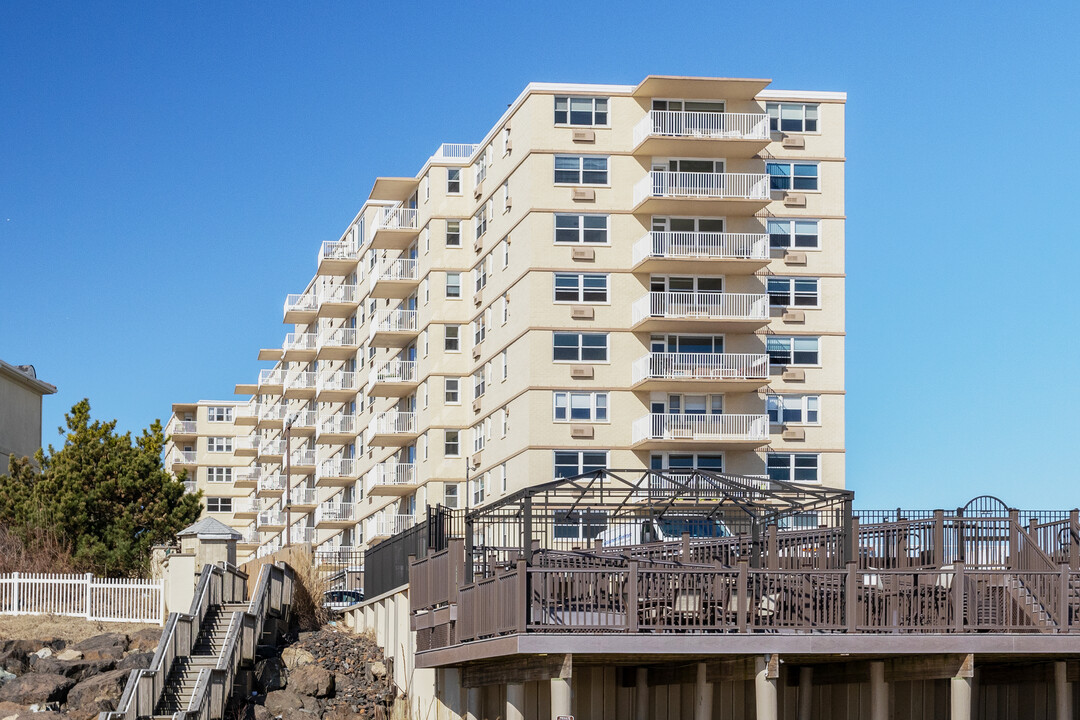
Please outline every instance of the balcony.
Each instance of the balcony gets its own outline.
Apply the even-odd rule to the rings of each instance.
[[[383,259],[378,262],[369,280],[369,296],[375,298],[404,298],[415,292],[419,283],[418,261],[414,259],[399,258],[390,260]]]
[[[286,476],[280,473],[263,475],[258,480],[258,484],[257,493],[258,497],[278,497],[282,495],[287,485]]]
[[[321,420],[318,425],[317,442],[327,444],[340,444],[354,440],[358,434],[356,415],[332,415]]]
[[[711,271],[720,273],[735,272],[753,272],[767,265],[770,259],[769,235],[756,233],[688,232],[652,231],[638,240],[633,247],[633,264],[636,271],[701,273]]]
[[[291,415],[292,422],[291,429],[291,433],[293,437],[310,437],[315,435],[317,424],[316,410],[302,410]]]
[[[254,525],[241,529],[234,528],[242,535],[238,541],[238,545],[249,546],[257,546],[260,542],[260,536],[258,528]]]
[[[287,376],[283,392],[284,398],[297,399],[310,399],[315,397],[316,391],[317,373],[310,371],[292,371]]]
[[[360,300],[356,285],[326,285],[320,289],[319,296],[318,317],[331,318],[348,317],[355,313]]]
[[[238,489],[253,489],[257,487],[261,476],[261,467],[238,468],[234,473],[234,487]]]
[[[374,347],[404,347],[416,338],[419,332],[418,312],[414,310],[398,309],[391,309],[378,311],[370,327],[370,344]]]
[[[271,440],[263,439],[260,443],[258,453],[259,458],[264,461],[268,461],[280,462],[285,453],[285,441],[282,437]]]
[[[358,256],[352,240],[324,241],[320,248],[317,260],[318,264],[317,275],[346,275],[352,272],[355,268],[358,260]]]
[[[330,359],[342,360],[354,357],[359,349],[359,342],[356,328],[339,327],[332,329],[324,329],[319,333],[318,346],[318,356],[320,360]]]
[[[290,492],[291,504],[294,510],[301,508],[313,508],[318,505],[316,488],[310,487],[295,487]]]
[[[184,492],[188,494],[193,494],[198,491],[197,482],[193,480],[184,480],[183,483],[184,488]]]
[[[258,453],[259,445],[261,440],[257,435],[248,435],[235,437],[233,441],[234,455],[244,457],[255,457]]]
[[[287,295],[284,305],[283,312],[285,323],[308,323],[315,319],[319,306],[319,298],[312,290],[304,293]]]
[[[283,343],[282,348],[284,352],[283,359],[291,361],[308,361],[312,360],[316,357],[317,343],[317,338],[315,333],[298,333],[292,332],[287,334]]]
[[[770,140],[769,120],[766,114],[651,110],[635,127],[633,133],[634,153],[655,156],[750,158],[767,146]]]
[[[366,479],[366,493],[370,496],[400,496],[409,494],[415,491],[418,486],[416,479],[417,475],[414,464],[408,463],[384,462],[376,465],[368,473]]]
[[[767,174],[746,173],[675,172],[654,170],[634,186],[633,203],[633,212],[680,216],[709,215],[731,215],[752,213],[765,207],[770,202],[769,178]]]
[[[370,374],[367,391],[371,395],[379,397],[402,397],[410,394],[415,391],[418,385],[417,361],[391,360]]]
[[[411,515],[394,515],[379,515],[373,518],[368,521],[368,528],[369,536],[372,540],[377,539],[385,539],[409,529],[413,527],[415,523],[415,518]]]
[[[290,457],[289,470],[290,474],[308,474],[313,473],[316,465],[316,450],[306,448],[293,451]]]
[[[236,407],[234,411],[234,424],[240,426],[250,426],[256,424],[260,408],[260,404],[253,399],[248,402]]]
[[[192,467],[196,465],[196,451],[186,451],[174,449],[169,457],[169,464],[173,466],[174,472],[179,468]]]
[[[475,144],[442,143],[431,159],[439,161],[453,160],[468,161],[479,146]]]
[[[315,513],[315,523],[317,527],[340,529],[351,527],[356,523],[355,505],[351,503],[328,501],[320,504]]]
[[[738,444],[755,447],[769,442],[769,423],[767,415],[732,414],[686,414],[652,413],[634,421],[632,428],[632,442],[635,447],[648,448],[692,449],[703,444]]]
[[[384,207],[376,210],[376,216],[372,225],[371,238],[371,247],[375,249],[405,249],[414,242],[418,234],[418,211],[414,209],[398,207]]]
[[[767,383],[769,379],[769,357],[764,354],[704,353],[671,352],[652,352],[636,360],[632,367],[632,381],[634,389],[654,391],[667,391],[688,390],[696,386],[707,386],[709,391],[730,390],[753,390]]]
[[[359,390],[359,377],[356,372],[346,371],[336,371],[322,374],[317,382],[317,397],[320,402],[343,401],[353,399]]]
[[[256,553],[256,557],[261,558],[273,554],[280,550],[282,541],[280,536],[258,546]]]
[[[417,421],[416,414],[394,411],[377,413],[367,429],[367,437],[366,441],[368,445],[388,447],[403,447],[418,438]]]
[[[274,369],[266,369],[260,370],[258,384],[258,392],[262,394],[280,394],[284,386],[286,375],[285,369],[276,368]]]
[[[233,514],[236,519],[255,519],[259,513],[258,502],[253,498],[233,498]]]
[[[196,431],[197,425],[195,421],[181,421],[177,420],[170,423],[167,433],[174,439],[185,438],[191,439],[195,437],[197,433]]]
[[[285,513],[278,509],[263,510],[259,512],[257,518],[257,526],[261,531],[282,530],[286,525],[286,520]]]
[[[316,477],[316,484],[320,487],[341,487],[355,484],[357,479],[356,460],[350,458],[336,457],[320,463]]]
[[[289,530],[286,540],[291,544],[315,543],[317,529],[312,526],[300,525],[293,525]]]
[[[284,419],[288,413],[288,406],[284,403],[274,403],[261,406],[258,419],[258,427],[263,428],[279,428],[283,427]]]
[[[715,332],[728,330],[737,331],[751,331],[767,324],[769,320],[769,310],[768,297],[764,294],[677,291],[673,292],[651,292],[635,301],[632,306],[632,323],[634,331],[657,330]]]

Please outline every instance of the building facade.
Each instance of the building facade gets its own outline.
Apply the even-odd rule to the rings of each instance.
[[[37,378],[33,365],[12,365],[0,360],[0,474],[7,474],[11,456],[32,458],[42,444],[42,397],[56,393],[56,387]]]
[[[291,327],[280,347],[260,350],[259,359],[274,363],[236,391],[252,399],[235,407],[235,422],[252,433],[234,446],[253,459],[252,511],[263,552],[281,545],[286,511],[292,516],[291,541],[310,540],[323,550],[359,549],[411,526],[430,504],[461,508],[484,504],[526,486],[599,468],[706,469],[843,488],[844,482],[844,93],[772,91],[765,80],[650,76],[637,86],[530,84],[478,144],[444,145],[411,177],[377,177],[369,197],[340,238],[320,245],[315,274],[302,292],[287,297],[282,318]],[[563,532],[586,538],[599,532],[595,523],[569,521]]]

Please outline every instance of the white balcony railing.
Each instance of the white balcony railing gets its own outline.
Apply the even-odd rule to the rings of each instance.
[[[386,230],[413,230],[417,229],[418,210],[413,208],[393,207],[386,207],[377,211],[373,231]]]
[[[320,376],[318,383],[318,390],[339,391],[356,391],[359,389],[357,372],[337,371],[332,373]]]
[[[357,333],[356,328],[342,328],[320,331],[318,344],[322,347],[347,348],[358,346]]]
[[[313,466],[316,464],[316,449],[301,449],[299,450],[294,450],[290,458],[291,465],[294,467]]]
[[[374,466],[367,474],[367,483],[369,488],[380,486],[410,485],[416,482],[415,464],[409,463],[383,462]]]
[[[399,258],[397,259],[380,261],[372,275],[372,284],[382,281],[418,281],[418,263],[417,259]]]
[[[417,374],[416,361],[411,361],[391,360],[373,372],[371,378],[372,382],[403,383],[411,383],[416,381]]]
[[[244,450],[257,451],[261,442],[261,437],[254,435],[248,435],[244,436],[238,436],[234,438],[233,443],[234,452]]]
[[[634,421],[632,428],[632,438],[635,443],[645,440],[713,440],[751,441],[766,441],[769,437],[768,415],[732,414],[687,414],[653,413]]]
[[[263,440],[259,446],[259,455],[283,455],[285,450],[285,439],[274,439],[272,440]]]
[[[329,501],[320,504],[316,510],[315,517],[316,526],[323,522],[345,522],[354,521],[356,517],[355,505],[352,503]]]
[[[356,304],[358,301],[357,285],[326,285],[321,288],[319,294],[319,303]]]
[[[317,337],[315,333],[293,333],[286,334],[283,344],[283,349],[287,351],[292,350],[312,350],[316,349]]]
[[[315,505],[317,501],[317,492],[316,488],[302,487],[297,487],[290,491],[291,504],[296,505]]]
[[[316,426],[317,418],[316,411],[312,410],[304,410],[296,413],[292,417],[292,426],[295,428],[309,428],[314,429]],[[310,387],[314,386],[313,379]]]
[[[258,490],[269,492],[276,491],[283,491],[286,487],[287,483],[286,478],[283,474],[278,473],[261,476],[258,481]]]
[[[319,466],[318,476],[324,478],[348,478],[355,476],[356,461],[351,458],[342,458],[338,457],[323,461]]]
[[[369,427],[371,432],[378,435],[387,434],[415,434],[417,425],[416,414],[396,411],[391,411],[377,414]]]
[[[261,409],[261,404],[257,402],[253,400],[237,406],[234,411],[234,417],[238,419],[241,418],[257,418]]]
[[[768,115],[753,113],[700,112],[653,110],[634,127],[633,137],[635,146],[649,137],[673,137],[680,138],[768,140],[770,136]]]
[[[652,292],[634,302],[632,308],[632,319],[635,324],[649,317],[679,319],[744,320],[767,320],[769,316],[768,297],[763,294],[676,291],[674,292]]]
[[[735,380],[767,380],[769,376],[769,357],[765,354],[654,352],[636,360],[632,367],[632,379],[635,384],[648,379],[678,380],[683,379]]]
[[[735,199],[768,200],[770,196],[768,175],[753,173],[725,173],[691,172],[652,171],[634,186],[634,201],[635,205],[650,197],[656,198],[675,197],[715,199]]]
[[[197,482],[193,480],[184,480],[183,483],[185,493],[194,494],[197,490]]]
[[[262,510],[257,517],[257,526],[283,526],[285,523],[285,513],[278,509]]]
[[[317,380],[317,373],[312,371],[291,372],[287,377],[286,389],[315,389]]]
[[[282,403],[275,403],[262,406],[260,410],[259,419],[264,421],[277,420],[283,420],[286,416],[288,412],[288,406]]]
[[[314,542],[316,534],[316,528],[311,526],[294,525],[290,528],[289,537],[290,543],[309,543]]]
[[[173,422],[168,430],[168,434],[174,435],[183,434],[188,435],[196,433],[197,424],[193,421],[180,421],[178,420]]]
[[[415,524],[415,518],[410,515],[379,515],[370,521],[374,526],[374,533],[368,533],[375,536],[384,537],[391,536],[409,529]]]
[[[245,544],[254,544],[259,542],[260,538],[258,528],[253,525],[251,526],[236,530],[242,535],[238,542]]]
[[[260,370],[258,382],[259,385],[283,385],[286,377],[286,371],[283,369],[264,369]]]
[[[258,513],[259,509],[257,500],[249,497],[245,497],[243,498],[234,498],[232,503],[233,509],[233,513]]]
[[[287,313],[291,311],[304,312],[314,312],[318,306],[319,300],[315,293],[309,292],[298,294],[288,294],[284,306],[284,312]]]
[[[357,254],[353,242],[346,240],[341,241],[324,241],[321,245],[318,257],[318,261],[327,260],[357,260]]]
[[[418,330],[418,311],[414,310],[393,309],[378,311],[371,329],[375,332],[414,332]]]
[[[256,553],[257,557],[260,558],[274,553],[281,549],[281,541],[280,537],[275,537],[274,539],[264,543],[257,548]]]
[[[746,259],[768,260],[770,256],[768,235],[752,233],[693,232],[671,231],[653,231],[637,241],[633,248],[633,261],[635,265],[648,258],[697,260]]]
[[[174,450],[170,457],[171,464],[195,464],[196,458],[196,452],[192,451]]]
[[[431,158],[438,160],[448,160],[452,159],[461,160],[466,160],[470,158],[479,145],[473,144],[443,143]]]
[[[322,419],[319,423],[318,430],[320,434],[340,434],[345,435],[356,434],[357,430],[356,416],[352,415],[333,415]]]
[[[261,467],[255,467],[243,468],[236,471],[234,475],[234,481],[238,483],[257,483],[261,480],[262,472]]]

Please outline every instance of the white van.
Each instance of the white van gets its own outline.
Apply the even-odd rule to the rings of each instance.
[[[634,517],[622,518],[610,523],[608,529],[597,536],[605,547],[615,547],[678,540],[684,532],[695,538],[720,538],[733,536],[731,532],[723,522],[717,519],[693,515],[665,515],[658,518],[652,517]]]

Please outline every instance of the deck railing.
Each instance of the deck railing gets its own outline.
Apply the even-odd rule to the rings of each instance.
[[[768,416],[745,414],[690,414],[652,413],[634,421],[632,425],[632,441],[636,443],[646,440],[708,440],[763,441],[769,439],[769,425]]]
[[[356,250],[354,244],[350,241],[346,240],[344,241],[325,241],[321,244],[317,260],[321,262],[323,260],[353,260],[357,259]]]
[[[410,463],[384,462],[378,464],[371,468],[367,475],[367,483],[369,492],[372,488],[379,486],[408,485],[416,482],[415,464]]]
[[[648,198],[680,198],[766,200],[770,199],[769,176],[765,174],[749,173],[730,173],[652,171],[634,186],[634,204],[636,205]]]
[[[475,144],[443,143],[431,157],[436,160],[468,160],[479,146]]]
[[[313,292],[307,292],[298,294],[288,294],[284,304],[284,312],[295,311],[313,312],[317,310],[319,303],[319,297]]]
[[[417,373],[416,374],[417,365],[416,361],[390,360],[372,373],[371,382],[402,383],[410,383],[416,381]]]
[[[394,207],[388,207],[377,211],[376,217],[373,227],[373,231],[386,230],[412,230],[417,229],[418,210],[414,208]]]
[[[375,271],[372,275],[372,285],[381,281],[418,281],[418,260],[408,258],[399,258],[390,260],[381,260],[377,265]]]
[[[356,372],[346,371],[337,371],[332,373],[320,375],[317,385],[318,390],[339,391],[355,391],[359,389]]]
[[[769,376],[769,357],[765,354],[660,352],[653,352],[633,362],[632,371],[632,379],[635,384],[644,380],[658,379],[747,380],[767,380]]]
[[[768,140],[770,136],[768,116],[764,114],[690,111],[672,111],[652,110],[634,127],[633,138],[635,147],[649,137],[699,138],[703,139]]]
[[[652,231],[637,241],[633,248],[633,263],[636,265],[648,258],[694,260],[752,259],[767,260],[770,252],[768,235],[757,233],[698,232],[684,231]]]
[[[411,413],[395,411],[390,411],[376,414],[369,428],[369,432],[374,435],[393,434],[411,434],[416,432],[417,424],[416,413]]]
[[[767,320],[769,316],[768,298],[765,294],[745,293],[672,291],[671,292],[652,291],[646,296],[635,300],[632,306],[632,322],[636,324],[648,318],[731,320]]]
[[[414,310],[392,309],[378,312],[372,327],[372,332],[414,332],[418,330],[418,311]]]

